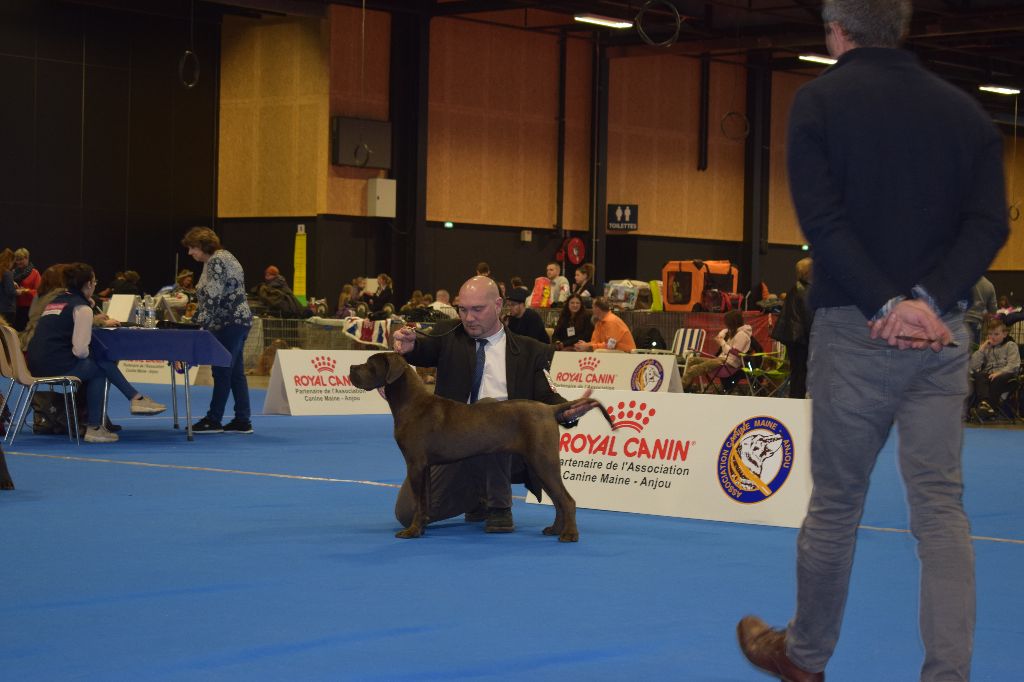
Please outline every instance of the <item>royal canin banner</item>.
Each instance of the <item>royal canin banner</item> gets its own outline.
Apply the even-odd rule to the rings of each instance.
[[[365,391],[352,385],[349,378],[349,370],[352,365],[365,363],[368,357],[380,351],[312,350],[298,350],[282,349],[277,352],[269,381],[263,410],[264,414],[317,415],[368,414],[390,414],[390,407],[377,391]]]
[[[562,392],[561,388],[583,388],[654,392],[683,392],[675,354],[651,354],[608,352],[583,353],[577,352],[556,352],[553,357],[550,375],[552,383]]]
[[[799,527],[806,512],[811,489],[810,464],[810,400],[690,394],[640,394],[630,391],[596,392],[617,428],[613,430],[597,410],[590,411],[574,429],[561,429],[559,445],[561,477],[579,507],[690,518],[791,527]],[[583,391],[568,389],[560,391],[565,398],[577,398]]]

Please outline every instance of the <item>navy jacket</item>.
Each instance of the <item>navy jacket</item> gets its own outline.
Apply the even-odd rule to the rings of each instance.
[[[926,71],[909,51],[884,48],[857,48],[842,55],[837,64],[798,90],[791,110],[788,137],[789,183],[800,224],[813,249],[814,275],[810,296],[811,308],[855,305],[870,319],[890,299],[898,295],[911,296],[911,289],[919,284],[931,295],[941,312],[951,311],[988,267],[1008,236],[1000,133],[971,96]]]

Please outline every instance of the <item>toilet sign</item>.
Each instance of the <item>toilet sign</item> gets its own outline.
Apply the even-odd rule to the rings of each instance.
[[[607,228],[610,231],[636,231],[638,228],[638,205],[632,204],[607,204],[608,213]]]

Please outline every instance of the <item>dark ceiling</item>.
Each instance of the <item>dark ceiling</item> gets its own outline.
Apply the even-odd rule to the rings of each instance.
[[[215,0],[196,3],[202,12],[325,16],[327,6],[332,3],[385,11],[459,17],[467,20],[503,24],[530,31],[583,33],[596,31],[610,47],[610,56],[658,53],[686,55],[711,54],[713,58],[738,59],[751,50],[770,50],[774,67],[785,70],[806,69],[794,57],[803,52],[825,53],[819,0],[577,0]],[[973,94],[1003,124],[1013,124],[1017,97],[978,92],[977,85],[991,83],[1021,88],[1024,84],[1024,0],[915,0],[912,24],[906,44],[928,68]],[[154,13],[180,14],[189,10],[191,0],[67,0],[72,2]],[[640,26],[623,30],[595,28],[573,21],[574,14],[589,13],[634,20],[643,11]],[[642,38],[640,28],[645,29],[653,42],[671,42],[671,46],[651,47]],[[676,11],[681,17],[678,34],[674,39]]]

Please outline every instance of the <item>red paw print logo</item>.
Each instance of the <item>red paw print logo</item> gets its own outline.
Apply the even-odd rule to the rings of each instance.
[[[592,371],[596,369],[600,362],[600,360],[591,356],[579,358],[578,362],[580,369],[584,371]]]
[[[312,364],[315,370],[319,373],[334,373],[336,365],[336,360],[326,356],[317,356],[312,359]]]
[[[614,429],[627,428],[640,432],[647,426],[651,418],[655,415],[656,411],[654,407],[648,407],[646,403],[634,401],[621,401],[616,405],[608,406],[606,410],[614,425]]]

